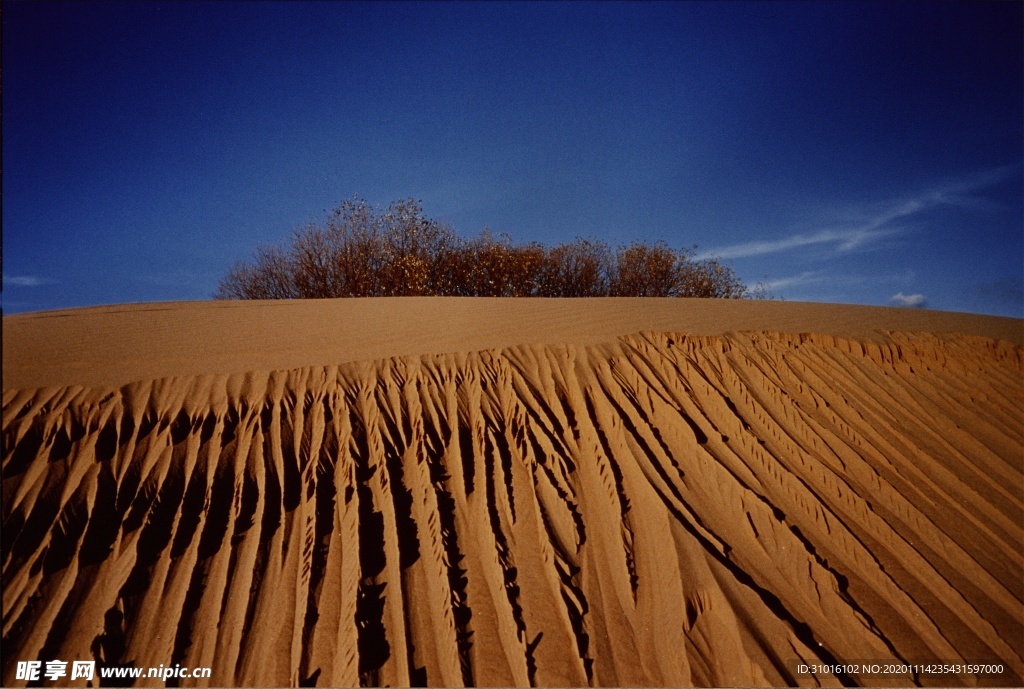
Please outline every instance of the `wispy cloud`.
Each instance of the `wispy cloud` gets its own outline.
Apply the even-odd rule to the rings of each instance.
[[[978,196],[974,192],[1006,181],[1019,171],[1020,164],[1015,163],[989,169],[974,175],[950,182],[937,188],[934,192],[935,200],[942,203],[965,207],[997,208],[1001,206]]]
[[[4,274],[2,277],[3,284],[7,286],[30,287],[35,287],[51,283],[54,281],[47,279],[34,276],[11,276]]]
[[[789,288],[799,288],[808,285],[827,283],[833,286],[870,286],[909,280],[913,278],[912,272],[903,275],[885,274],[844,273],[818,271],[805,271],[798,274],[772,279],[766,278],[762,284],[772,290],[779,290]]]
[[[914,308],[923,308],[927,307],[927,298],[922,294],[912,294],[908,295],[900,292],[890,298],[889,303],[896,306]]]
[[[810,234],[798,234],[779,239],[749,242],[715,249],[698,254],[695,258],[699,260],[714,257],[723,259],[744,258],[782,252],[803,247],[826,244],[835,244],[838,251],[849,251],[873,242],[883,237],[894,234],[896,230],[879,230],[858,228],[850,230],[825,230]]]
[[[798,275],[769,280],[764,283],[767,288],[772,290],[776,290],[812,283],[822,282],[823,278],[818,271],[807,271]]]
[[[724,259],[747,258],[789,251],[812,246],[832,246],[837,253],[872,248],[886,238],[906,232],[906,226],[901,222],[941,206],[975,207],[984,206],[986,202],[974,195],[974,192],[1004,181],[1019,167],[1015,164],[991,169],[975,175],[950,182],[942,183],[920,193],[880,205],[871,205],[848,212],[845,218],[826,218],[802,223],[806,225],[832,225],[816,231],[796,233],[785,237],[747,242],[716,248],[697,254],[696,259],[719,258]]]

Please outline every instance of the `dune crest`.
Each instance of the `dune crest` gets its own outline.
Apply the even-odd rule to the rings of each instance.
[[[256,370],[287,370],[405,356],[502,349],[525,343],[537,345],[602,345],[628,334],[647,331],[716,335],[745,331],[811,332],[874,340],[884,331],[972,334],[1024,345],[1024,323],[1019,319],[935,311],[853,305],[742,300],[667,298],[586,298],[582,299],[399,297],[393,298],[183,302],[117,305],[4,316],[3,368],[5,389],[69,385],[105,387],[169,377],[243,373]]]
[[[981,659],[1006,663],[1006,675],[983,683],[1019,684],[1024,676],[1024,494],[1024,347],[981,337],[894,333],[872,340],[765,332],[699,337],[652,331],[600,346],[522,346],[463,354],[426,355],[277,372],[173,377],[108,388],[55,387],[3,391],[4,686],[16,686],[13,659],[91,658],[110,618],[124,640],[118,664],[212,666],[210,685],[505,685],[512,686],[841,684],[864,678],[795,675],[795,661]],[[907,676],[890,683],[976,684],[975,676]]]

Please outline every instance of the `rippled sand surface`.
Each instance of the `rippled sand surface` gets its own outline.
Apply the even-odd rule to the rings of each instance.
[[[1018,320],[894,309],[708,300],[543,300],[380,299],[307,302],[156,304],[31,314],[3,319],[3,685],[16,687],[15,660],[93,659],[98,639],[116,639],[116,664],[211,666],[210,686],[460,686],[707,686],[879,684],[860,675],[796,672],[797,663],[971,661],[1002,662],[1002,676],[900,674],[885,677],[886,685],[1020,685],[1024,677],[1024,323]]]

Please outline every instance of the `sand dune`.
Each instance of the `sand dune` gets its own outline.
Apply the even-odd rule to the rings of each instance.
[[[615,341],[619,336],[647,331],[715,335],[738,331],[810,332],[873,339],[882,331],[897,331],[974,334],[1024,345],[1024,323],[1015,319],[894,308],[733,300],[631,298],[577,299],[399,298],[253,302],[247,301],[135,304],[15,315],[3,318],[4,389],[65,385],[110,386],[165,377],[289,369],[415,355],[478,351],[518,345],[596,345]]]
[[[17,687],[16,660],[103,658],[115,665],[211,667],[210,686],[487,685],[491,686],[1020,685],[1024,675],[1024,326],[1019,320],[901,310],[797,304],[672,300],[354,300],[322,302],[147,305],[4,318],[3,463],[3,685]],[[839,672],[797,673],[796,664],[1001,662],[1003,674],[905,672],[878,676]]]

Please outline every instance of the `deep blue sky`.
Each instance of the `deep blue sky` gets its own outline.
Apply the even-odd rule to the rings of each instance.
[[[106,303],[209,298],[228,267],[355,194],[378,206],[406,196],[421,199],[426,213],[470,236],[488,226],[519,241],[553,243],[583,235],[615,244],[658,240],[724,257],[748,284],[764,281],[786,299],[918,306],[1024,317],[1024,3],[1003,3],[455,3],[33,3],[9,0],[3,10],[3,306],[5,313]]]

